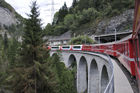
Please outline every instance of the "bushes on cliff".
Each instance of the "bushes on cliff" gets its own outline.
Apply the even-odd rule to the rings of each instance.
[[[96,43],[96,42],[92,40],[92,39],[87,36],[85,36],[81,35],[83,36],[79,36],[72,38],[70,42],[68,43],[71,44],[91,44]]]

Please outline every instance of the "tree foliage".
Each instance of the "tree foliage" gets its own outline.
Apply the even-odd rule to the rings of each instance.
[[[73,73],[74,71],[73,70],[69,70],[65,67],[64,63],[60,62],[60,59],[58,55],[56,54],[54,54],[52,61],[52,69],[53,67],[55,71],[56,71],[59,82],[59,90],[58,88],[59,92],[57,93],[77,93],[76,90],[76,89],[75,85],[76,87],[75,83],[76,85],[74,78],[75,80],[75,74],[77,73]]]
[[[65,4],[61,7],[63,8],[60,8],[58,16],[58,23],[63,22],[64,21],[64,17],[68,14],[68,9],[66,3],[63,3]]]
[[[53,35],[54,31],[53,26],[49,23],[48,23],[44,30],[45,34],[49,35]]]
[[[49,51],[46,51],[43,47],[43,43],[44,43],[43,39],[44,33],[41,27],[41,22],[39,18],[39,13],[36,1],[32,3],[31,9],[31,13],[28,15],[29,17],[26,21],[24,31],[22,45],[20,45],[20,44],[16,38],[16,37],[11,38],[13,39],[8,39],[6,33],[4,38],[0,36],[0,44],[1,44],[0,48],[0,67],[4,66],[1,65],[2,64],[7,63],[5,67],[4,68],[8,67],[9,68],[4,71],[0,68],[0,70],[4,73],[0,73],[0,81],[4,81],[2,82],[1,82],[0,86],[7,86],[5,87],[9,89],[14,93],[76,93],[76,89],[74,81],[74,76],[73,71],[66,68],[64,64],[65,63],[60,62],[60,59],[58,55],[51,57],[49,55]],[[11,27],[13,32],[17,29],[14,25]],[[52,29],[53,27],[51,24],[47,26],[47,28]],[[3,51],[7,50],[7,52],[6,53]],[[2,39],[3,40],[5,41],[3,43]]]
[[[12,84],[14,93],[56,93],[57,91],[57,83],[55,75],[51,70],[48,64],[48,60],[47,59],[49,56],[48,52],[47,52],[42,48],[43,42],[43,32],[41,26],[41,20],[37,17],[39,17],[39,13],[36,1],[32,3],[31,10],[31,14],[28,15],[29,17],[30,18],[26,20],[25,27],[25,32],[24,32],[22,45],[21,58],[20,62],[21,66],[14,69],[14,73],[12,76]]]
[[[94,41],[90,38],[87,36],[82,36],[84,35],[80,36],[79,36],[72,38],[70,42],[68,43],[71,44],[76,44],[74,45],[79,44],[92,44],[96,42]]]
[[[57,31],[52,30],[52,31],[50,30],[52,33],[52,35],[56,35],[56,32],[58,32],[57,36],[58,35],[60,35],[69,30],[74,31],[76,32],[78,28],[82,26],[87,24],[91,24],[91,22],[96,22],[100,19],[104,19],[103,18],[115,16],[121,13],[127,9],[135,8],[134,7],[134,0],[73,0],[72,6],[68,9],[65,3],[60,10],[56,13],[54,17],[53,24],[51,24],[55,27],[52,29],[54,29]],[[69,29],[62,29],[60,30],[55,28],[59,26],[60,26],[61,24],[61,28],[63,28],[67,27]],[[48,30],[44,30],[47,31],[49,31]],[[60,31],[62,32],[59,32]]]

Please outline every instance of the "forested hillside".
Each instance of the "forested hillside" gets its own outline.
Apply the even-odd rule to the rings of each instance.
[[[60,9],[59,11],[55,13],[54,18],[52,24],[48,24],[44,29],[47,35],[59,35],[69,30],[70,30],[73,32],[71,33],[82,34],[86,33],[86,34],[90,33],[94,33],[97,31],[97,27],[102,20],[107,20],[105,19],[110,20],[111,17],[117,16],[130,9],[133,9],[134,7],[134,0],[73,0],[72,6],[69,9],[65,3],[64,4]],[[128,25],[124,27],[126,28],[129,24]],[[106,21],[108,22],[110,21]]]

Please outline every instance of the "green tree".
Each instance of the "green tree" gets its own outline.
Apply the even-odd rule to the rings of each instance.
[[[53,35],[54,31],[53,26],[49,23],[48,23],[44,30],[46,35]]]
[[[69,70],[65,67],[64,63],[60,62],[60,59],[58,55],[56,54],[54,54],[52,61],[52,68],[54,68],[54,69],[57,73],[58,78],[59,82],[59,90],[58,88],[59,92],[57,93],[77,93],[76,90],[75,84],[74,81],[75,83],[74,77],[75,79],[75,74],[73,74],[73,70]]]
[[[83,19],[80,21],[83,21],[83,23],[86,23],[90,21],[91,20],[92,20],[96,19],[99,15],[101,13],[97,12],[98,11],[94,8],[87,8],[89,9],[85,9],[82,11]]]
[[[30,17],[26,20],[25,27],[25,31],[23,37],[22,48],[21,55],[20,66],[16,67],[13,71],[14,71],[14,75],[12,75],[12,88],[14,92],[15,93],[57,93],[57,80],[55,75],[49,66],[48,58],[49,56],[48,52],[43,49],[43,34],[41,26],[41,20],[37,17],[39,17],[39,13],[38,8],[36,1],[32,3],[31,10],[31,14],[27,15]]]
[[[81,12],[84,8],[85,9],[89,8],[89,2],[88,4],[89,0],[80,0],[78,4],[78,8]]]
[[[54,29],[54,35],[60,35],[64,33],[69,29],[65,27],[67,26],[60,24],[62,25],[56,25]]]
[[[4,43],[4,47],[5,53],[8,48],[8,40],[7,33],[5,31],[3,43]]]
[[[94,5],[94,1],[96,0],[89,0],[89,7],[91,8],[92,7],[96,7]]]
[[[72,7],[72,8],[76,8],[75,7],[78,3],[78,1],[77,0],[73,0]]]
[[[73,0],[72,5],[69,9],[69,13],[72,14],[76,13],[76,9],[77,11],[76,6],[78,5],[78,1],[77,0]]]
[[[73,14],[69,14],[65,16],[64,20],[64,24],[68,27],[70,27],[73,23],[75,19]]]
[[[13,39],[9,40],[10,44],[9,42],[9,47],[7,53],[8,59],[10,66],[9,64],[10,68],[15,67],[17,62],[19,62],[17,60],[19,56],[19,50],[21,46],[21,45],[17,40],[16,38],[11,38]]]
[[[54,15],[52,25],[54,25],[58,24],[58,20],[59,12],[56,12]]]
[[[66,3],[64,3],[64,4],[60,10],[59,9],[58,19],[58,23],[63,22],[64,21],[64,17],[68,14],[68,9]]]

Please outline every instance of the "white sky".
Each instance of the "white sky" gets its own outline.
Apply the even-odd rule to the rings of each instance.
[[[37,4],[39,5],[40,14],[40,18],[42,19],[43,26],[47,25],[47,23],[51,23],[51,17],[52,11],[51,13],[52,7],[52,0],[37,0]],[[35,0],[4,0],[11,5],[19,14],[26,18],[27,18],[27,15],[25,15],[30,13],[30,7],[28,6],[31,6],[31,2]],[[55,9],[54,13],[60,9],[64,4],[65,1],[68,7],[70,7],[72,3],[73,0],[53,0],[54,2],[54,11]]]

